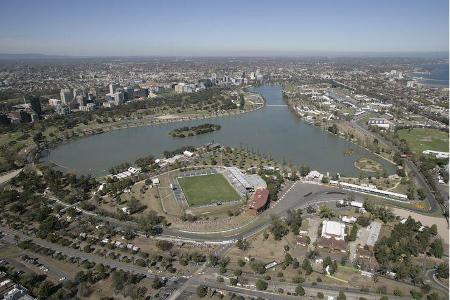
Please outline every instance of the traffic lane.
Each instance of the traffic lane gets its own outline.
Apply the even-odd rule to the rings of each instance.
[[[412,171],[414,180],[416,184],[424,189],[426,196],[430,205],[430,211],[431,213],[435,213],[439,209],[439,205],[432,192],[431,188],[428,184],[423,176],[415,165],[414,163],[407,159],[405,159],[405,165]]]
[[[425,272],[425,276],[427,279],[427,281],[433,284],[435,288],[439,289],[440,290],[448,295],[449,291],[449,288],[439,281],[436,276],[436,270],[434,269],[430,269]]]
[[[322,201],[326,201],[339,200],[344,199],[346,193],[336,188],[326,186],[317,184],[299,182],[292,187],[292,188],[283,198],[276,202],[274,206],[267,212],[271,214],[278,215],[285,213],[289,209],[305,207],[312,204]]]
[[[71,248],[51,243],[45,240],[31,236],[27,236],[22,233],[18,231],[12,230],[6,227],[0,226],[0,230],[5,233],[11,236],[17,235],[23,240],[30,240],[39,245],[51,249],[55,251],[60,252],[70,257],[79,257],[83,260],[86,260],[112,267],[112,268],[119,269],[132,273],[145,275],[147,277],[152,279],[158,276],[149,273],[147,268],[121,262],[110,259],[96,255],[91,253],[87,253]],[[179,278],[179,283],[180,281],[184,282],[185,280],[183,278]]]
[[[201,242],[203,241],[221,243],[229,243],[234,242],[240,238],[252,236],[262,230],[270,224],[272,220],[267,216],[275,216],[282,217],[286,216],[289,209],[304,208],[311,204],[328,203],[343,199],[345,198],[345,192],[341,191],[340,189],[316,184],[300,182],[296,182],[288,192],[282,195],[278,201],[274,202],[273,206],[264,212],[260,217],[266,217],[266,219],[259,224],[242,229],[234,234],[231,232],[226,235],[220,236],[217,234],[212,234],[181,231],[169,228],[165,228],[162,236],[167,238],[182,239],[187,239]]]
[[[222,283],[218,283],[213,275],[208,275],[208,277],[196,277],[186,289],[192,293],[196,293],[197,286],[201,285],[205,285],[211,288],[223,290],[248,296],[259,297],[266,299],[279,300],[299,299],[298,296],[291,296],[283,294],[279,294],[274,292],[262,291],[256,290],[254,286],[250,286],[244,287],[234,286]],[[337,297],[340,290],[343,290],[349,300],[357,300],[363,297],[369,300],[379,300],[380,296],[379,294],[370,294],[364,293],[356,289],[347,289],[344,287],[332,287],[314,286],[306,284],[303,284],[304,289],[311,295],[315,295],[319,292],[323,292],[325,296],[330,296]],[[282,288],[286,292],[295,292],[296,285],[287,283],[276,283],[275,285],[269,280],[269,285],[271,289],[277,290],[278,288]],[[397,297],[389,295],[389,298],[399,300],[408,298]]]

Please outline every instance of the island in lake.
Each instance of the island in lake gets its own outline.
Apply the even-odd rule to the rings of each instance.
[[[371,172],[377,173],[376,172],[380,173],[384,171],[383,166],[379,163],[373,160],[366,158],[361,158],[355,162],[355,167],[362,171]]]
[[[187,127],[189,126],[182,127],[175,129],[168,133],[173,137],[178,137],[182,138],[187,137],[203,134],[216,131],[221,129],[221,125],[215,124],[205,123],[207,124],[202,124],[197,126]]]

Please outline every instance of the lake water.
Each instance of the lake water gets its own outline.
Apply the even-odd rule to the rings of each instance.
[[[213,119],[188,121],[116,130],[98,135],[89,136],[63,144],[51,150],[49,154],[43,159],[65,167],[66,170],[79,174],[106,175],[109,168],[123,162],[133,162],[138,158],[150,154],[158,157],[166,150],[173,150],[184,145],[200,146],[213,141],[226,146],[237,147],[242,147],[262,153],[270,154],[276,161],[299,165],[303,164],[323,172],[338,173],[348,176],[356,176],[360,173],[354,166],[354,162],[360,158],[367,157],[380,162],[389,174],[395,173],[395,166],[364,149],[336,136],[327,133],[301,120],[292,113],[287,106],[269,106],[273,105],[284,105],[281,88],[277,86],[264,86],[253,89],[264,97],[268,106],[250,113]],[[198,125],[206,122],[219,124],[223,127],[218,131],[202,135],[186,138],[173,138],[167,134],[177,127]],[[354,153],[350,156],[343,153],[350,148],[354,149]]]

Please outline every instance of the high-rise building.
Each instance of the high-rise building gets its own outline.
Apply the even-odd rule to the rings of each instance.
[[[61,100],[63,104],[70,104],[73,100],[73,95],[70,90],[71,89],[61,89],[60,96],[61,96]]]
[[[42,114],[42,112],[40,98],[36,96],[32,96],[30,99],[30,102],[32,110],[40,117]]]
[[[78,96],[83,96],[84,98],[85,94],[85,93],[83,89],[81,89],[75,88],[73,91],[73,97],[76,98]]]
[[[11,122],[11,120],[6,114],[0,113],[0,124],[5,125],[9,125]]]
[[[124,93],[120,91],[118,92],[117,92],[113,94],[113,99],[115,100],[113,100],[115,105],[119,105],[123,103],[124,101]]]
[[[81,95],[77,95],[75,98],[75,102],[79,105],[82,106],[86,105],[87,101],[86,102],[86,98]]]
[[[124,93],[125,101],[133,100],[134,98],[134,88],[132,87],[125,87],[124,89]]]
[[[66,105],[58,105],[56,108],[56,113],[61,116],[64,116],[70,114],[70,108]]]
[[[111,83],[109,86],[110,93],[113,94],[114,94],[119,87],[119,84],[117,83]]]
[[[26,110],[22,110],[19,112],[20,116],[20,122],[23,123],[30,123],[32,120],[31,114],[25,111]]]

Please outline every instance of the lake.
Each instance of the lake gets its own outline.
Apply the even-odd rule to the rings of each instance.
[[[269,154],[277,161],[301,165],[307,165],[322,172],[328,172],[332,175],[338,173],[347,176],[358,176],[359,170],[354,167],[354,161],[364,157],[381,162],[388,174],[393,174],[396,166],[364,149],[345,140],[306,123],[291,112],[283,100],[281,87],[275,86],[261,86],[253,89],[264,97],[268,106],[256,111],[244,114],[213,119],[187,121],[114,130],[103,134],[85,137],[62,144],[51,150],[42,160],[64,166],[64,170],[82,174],[91,174],[95,176],[105,175],[110,167],[126,162],[133,162],[138,158],[151,154],[158,158],[166,150],[173,150],[184,145],[200,146],[213,141],[229,147],[243,147],[249,150]],[[173,129],[184,126],[193,126],[204,123],[214,123],[222,126],[221,130],[206,134],[185,138],[172,138],[168,133]],[[353,155],[343,155],[350,148],[354,149]]]

